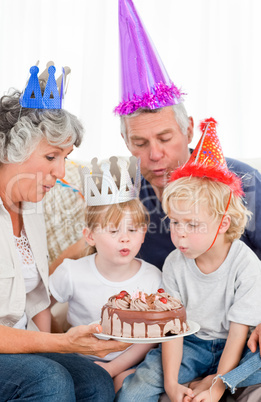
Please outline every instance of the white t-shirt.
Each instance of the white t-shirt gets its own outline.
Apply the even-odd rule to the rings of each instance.
[[[188,319],[198,322],[201,328],[196,336],[203,339],[227,339],[230,323],[231,321],[249,326],[257,326],[261,321],[261,262],[248,246],[239,240],[235,240],[232,244],[228,254],[225,260],[217,270],[209,274],[202,273],[197,266],[194,259],[188,259],[178,250],[174,250],[166,259],[163,268],[163,286],[165,290],[182,301],[186,308]]]
[[[52,294],[57,301],[63,303],[68,301],[68,309],[67,320],[73,326],[88,324],[100,320],[102,306],[107,302],[109,297],[120,292],[121,290],[125,290],[131,294],[138,289],[149,294],[156,292],[158,288],[162,286],[162,273],[157,267],[138,259],[142,263],[139,271],[131,278],[125,281],[119,282],[112,282],[102,276],[98,271],[95,264],[95,258],[96,253],[76,260],[66,259],[62,263],[49,278],[49,287]]]

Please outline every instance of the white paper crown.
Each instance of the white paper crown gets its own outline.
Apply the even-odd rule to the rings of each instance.
[[[126,202],[139,197],[140,186],[141,182],[140,167],[140,160],[132,156],[129,158],[129,162],[125,159],[112,156],[109,161],[101,164],[101,167],[98,166],[98,159],[94,158],[91,162],[93,168],[89,169],[88,167],[79,168],[83,183],[83,194],[88,206],[111,205],[113,204]]]

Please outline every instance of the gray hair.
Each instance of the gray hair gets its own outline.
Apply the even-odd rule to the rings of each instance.
[[[21,94],[19,91],[12,89],[8,94],[3,96],[0,100],[0,164],[5,163],[21,163],[28,159],[39,143],[42,139],[46,139],[49,144],[54,146],[65,147],[72,145],[78,147],[81,143],[83,135],[83,127],[77,117],[62,109],[36,109],[22,108],[19,102]]]
[[[179,126],[183,134],[185,135],[187,134],[187,130],[190,122],[189,119],[187,112],[183,103],[181,101],[181,103],[171,106],[171,107],[174,112],[177,123]],[[144,113],[156,113],[162,110],[162,108],[155,109],[141,108],[134,112],[133,114],[120,116],[121,128],[121,132],[124,138],[125,142],[127,142],[127,134],[125,120],[126,119],[132,118]]]

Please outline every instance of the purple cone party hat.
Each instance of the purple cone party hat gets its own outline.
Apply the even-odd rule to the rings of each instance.
[[[182,101],[182,94],[170,79],[166,70],[154,46],[149,37],[133,4],[132,0],[119,0],[119,23],[120,45],[121,69],[121,102],[114,110],[115,114],[124,115],[134,113],[137,109],[142,108],[156,109],[162,107],[174,105]]]

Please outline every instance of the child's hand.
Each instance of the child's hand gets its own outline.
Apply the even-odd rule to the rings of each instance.
[[[212,395],[211,397],[209,390],[207,390],[200,393],[193,398],[186,400],[188,399],[184,399],[184,402],[215,402],[219,400],[213,399],[212,400]]]
[[[207,390],[202,392],[197,395],[193,398],[185,399],[184,397],[184,402],[217,402],[221,399],[220,398],[216,399],[212,394],[209,389]]]
[[[187,400],[192,400],[193,396],[194,396],[193,391],[189,388],[183,385],[181,385],[177,383],[171,385],[170,389],[165,389],[166,392],[171,402],[183,402],[186,395],[190,397],[191,398]]]
[[[195,396],[192,398],[185,396],[183,402],[218,402],[222,396],[225,390],[225,386],[221,379],[219,377],[215,382],[215,375],[210,375],[206,377],[199,381],[195,381],[192,383],[190,385],[193,390]]]
[[[259,324],[254,330],[251,335],[249,339],[247,344],[251,351],[252,352],[254,353],[257,349],[258,343],[260,346],[260,355],[261,353],[261,324]]]
[[[197,380],[195,380],[189,383],[189,388],[191,388],[192,389],[195,396],[200,394],[202,392],[209,389],[211,386],[213,382],[215,375],[215,374],[213,375],[209,375],[201,379]],[[191,399],[186,398],[185,397],[184,402],[190,402]]]

